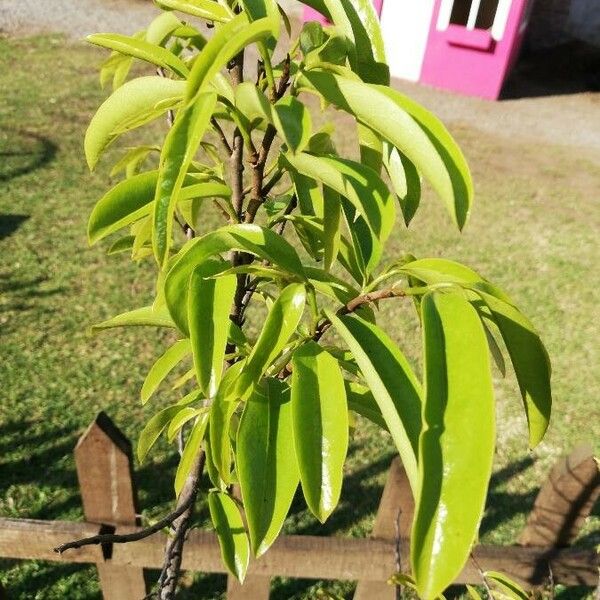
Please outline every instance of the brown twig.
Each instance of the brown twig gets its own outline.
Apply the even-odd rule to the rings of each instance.
[[[220,124],[215,117],[211,117],[211,123],[213,127],[216,131],[225,150],[228,156],[232,156],[231,155],[233,151],[231,146]]]

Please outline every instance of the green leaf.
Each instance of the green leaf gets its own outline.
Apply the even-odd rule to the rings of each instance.
[[[245,399],[264,374],[266,370],[283,349],[298,326],[304,310],[306,299],[306,291],[303,284],[294,283],[289,285],[283,290],[270,309],[260,334],[237,381],[236,392],[239,398]]]
[[[170,421],[167,431],[167,438],[169,443],[172,442],[186,423],[205,412],[206,412],[206,408],[196,409],[198,408],[185,407]]]
[[[142,431],[138,440],[137,451],[138,460],[142,462],[150,449],[155,443],[170,421],[176,417],[178,413],[190,404],[198,400],[200,396],[200,392],[196,390],[182,398],[177,404],[168,407],[162,410],[150,419]]]
[[[110,49],[125,55],[140,59],[155,65],[172,71],[184,79],[190,72],[184,62],[168,50],[162,47],[143,40],[118,34],[94,34],[87,37],[87,41],[95,45]]]
[[[524,589],[516,582],[504,574],[496,571],[486,571],[484,574],[485,578],[491,580],[500,587],[503,593],[513,600],[530,600],[530,597]]]
[[[406,225],[408,226],[416,213],[420,203],[421,189],[421,182],[419,174],[413,164],[396,148],[388,144],[385,144],[384,155],[384,165],[389,177],[393,188],[398,198]]]
[[[121,171],[125,172],[127,178],[133,177],[140,166],[153,151],[160,151],[160,148],[153,146],[138,146],[129,149],[120,160],[116,162],[110,172],[110,177],[116,177]]]
[[[157,3],[162,6],[211,21],[224,22],[228,21],[233,15],[232,11],[225,6],[213,0],[157,0]]]
[[[340,497],[343,479],[343,468],[348,448],[348,412],[343,377],[336,359],[325,351],[315,342],[309,341],[294,352],[292,363],[291,401],[293,418],[294,444],[298,461],[303,492],[309,509],[321,522],[325,521],[337,506]]]
[[[222,492],[211,492],[208,497],[209,508],[213,524],[219,540],[223,562],[232,574],[243,584],[249,561],[250,552],[248,539],[241,514],[235,501],[228,495]]]
[[[345,381],[346,395],[348,408],[368,419],[383,429],[389,430],[382,415],[379,407],[371,391],[366,387],[355,382]]]
[[[259,19],[250,23],[247,12],[242,12],[218,29],[203,49],[196,59],[188,80],[186,95],[188,101],[192,99],[208,85],[224,66],[244,48],[251,43],[261,40],[265,40],[272,36],[278,39],[279,31],[279,16]]]
[[[285,155],[285,159],[293,169],[306,176],[321,182],[325,185],[349,200],[366,222],[371,233],[372,253],[367,259],[368,268],[373,268],[380,259],[383,245],[389,236],[394,226],[396,211],[394,200],[385,184],[373,170],[359,163],[335,157],[320,157],[302,153],[295,155]]]
[[[417,489],[417,462],[418,440],[421,429],[421,387],[409,364],[400,350],[381,328],[355,315],[339,317],[326,310],[326,314],[351,351],[379,407],[405,467],[413,492]]]
[[[419,594],[424,599],[436,598],[458,576],[469,556],[483,513],[492,466],[495,440],[495,409],[491,369],[485,333],[476,311],[461,293],[430,293],[421,302],[423,329],[425,387],[425,400],[423,408],[423,430],[419,442],[419,482],[411,544],[411,562]]]
[[[164,45],[174,31],[182,26],[182,22],[171,12],[164,11],[151,22],[146,30],[145,37],[146,41],[152,44],[159,45]]]
[[[145,404],[156,391],[162,382],[167,376],[184,358],[190,354],[191,350],[190,339],[183,339],[176,342],[170,347],[166,351],[152,366],[146,377],[141,390],[141,398],[142,404]]]
[[[513,305],[502,301],[491,295],[481,292],[481,297],[489,309],[506,345],[517,379],[523,399],[529,430],[529,444],[531,448],[535,447],[544,437],[548,427],[552,408],[551,377],[551,366],[547,351],[531,322]]]
[[[214,465],[222,481],[227,485],[231,483],[231,467],[232,463],[230,433],[231,419],[238,405],[236,398],[232,393],[236,381],[244,365],[242,361],[231,366],[226,372],[223,378],[217,394],[211,406],[210,424],[209,428],[210,433],[211,456]]]
[[[456,224],[462,229],[467,220],[472,202],[473,188],[469,171],[461,151],[440,122],[432,115],[414,103],[407,102],[405,97],[384,86],[371,85],[327,72],[305,71],[299,79],[299,86],[310,91],[315,90],[329,102],[352,115],[402,152],[424,175],[444,202]]]
[[[92,119],[85,135],[84,148],[87,161],[90,169],[94,168],[102,152],[115,138],[129,128],[140,125],[161,115],[178,102],[184,94],[186,82],[173,80],[157,76],[149,76],[135,79],[126,83],[115,91],[100,107]]]
[[[149,214],[151,210],[151,203],[154,197],[158,175],[158,171],[152,171],[134,176],[119,183],[114,187],[99,200],[92,211],[88,223],[88,241],[91,246],[105,237],[125,226],[130,224]]]
[[[171,318],[166,307],[161,307],[156,309],[152,306],[148,306],[123,313],[99,324],[95,325],[91,328],[93,332],[106,329],[129,326],[150,326],[174,328],[175,324]]]
[[[165,297],[170,312],[178,326],[184,332],[188,331],[187,306],[188,282],[194,269],[211,257],[232,250],[236,250],[250,253],[279,267],[302,280],[306,278],[300,259],[294,248],[285,240],[269,229],[252,224],[241,224],[225,226],[200,238],[192,240],[186,244],[180,252],[166,278],[165,285]]]
[[[324,210],[323,223],[324,268],[329,270],[337,259],[340,247],[341,239],[341,202],[339,193],[324,185],[323,190]]]
[[[164,266],[169,257],[173,224],[173,215],[178,197],[186,176],[188,168],[209,125],[212,114],[216,105],[216,95],[213,91],[200,95],[191,103],[179,112],[173,126],[166,137],[161,156],[158,182],[156,188],[154,211],[153,240],[153,247],[156,259],[160,266]]]
[[[265,382],[266,388],[266,399],[257,393],[257,399],[252,398],[246,404],[237,435],[237,469],[249,530],[252,552],[257,557],[264,554],[278,536],[290,506],[299,482],[299,474],[293,443],[292,413],[289,387],[284,383],[275,379],[269,379]]]
[[[234,275],[216,278],[207,278],[205,273],[200,270],[196,270],[190,279],[188,298],[189,327],[198,384],[209,399],[214,397],[220,382],[222,374],[230,321],[229,316],[230,308],[233,303],[237,280]]]
[[[203,438],[206,431],[209,416],[208,412],[203,412],[198,416],[186,442],[183,452],[180,459],[175,478],[174,487],[177,498],[182,490],[189,474],[200,451]]]
[[[131,251],[135,238],[135,236],[131,235],[127,235],[116,240],[110,247],[107,251],[107,255],[111,255],[120,253],[128,251]]]
[[[282,136],[289,149],[294,153],[302,151],[307,145],[312,134],[312,120],[309,112],[305,105],[293,96],[284,96],[273,106],[273,115],[276,127]]]

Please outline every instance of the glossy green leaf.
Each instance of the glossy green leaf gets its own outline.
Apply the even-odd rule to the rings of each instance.
[[[191,345],[189,339],[183,339],[176,342],[166,350],[153,365],[145,378],[141,391],[141,398],[142,404],[145,404],[156,391],[161,383],[174,368],[187,356],[191,353]]]
[[[304,285],[295,283],[287,286],[276,299],[271,308],[256,342],[237,381],[236,392],[239,398],[245,399],[264,374],[266,370],[283,349],[298,326],[304,310],[306,299],[306,291]]]
[[[165,281],[165,297],[170,312],[178,326],[184,332],[188,331],[187,306],[187,299],[189,279],[194,269],[211,257],[232,250],[248,252],[279,267],[301,279],[306,277],[300,260],[294,248],[285,240],[269,229],[251,224],[225,226],[200,238],[190,241],[180,252]]]
[[[185,82],[173,80],[157,76],[148,76],[135,79],[126,83],[115,91],[100,107],[92,119],[85,135],[84,148],[87,161],[90,169],[94,168],[101,153],[121,132],[125,131],[134,124],[138,126],[161,115],[181,99],[185,90]]]
[[[495,408],[491,370],[486,337],[477,312],[461,293],[432,293],[425,296],[421,303],[423,330],[425,389],[423,412],[423,430],[419,442],[419,476],[411,543],[411,562],[419,594],[424,599],[436,598],[457,577],[468,559],[483,513],[492,466],[495,441]]]
[[[323,214],[323,235],[324,257],[324,266],[326,270],[330,269],[337,259],[340,247],[341,239],[341,202],[339,193],[324,185],[323,190],[324,209]]]
[[[151,146],[138,146],[129,149],[120,160],[116,162],[110,172],[110,176],[113,177],[117,176],[120,172],[125,172],[127,178],[132,177],[147,158],[153,151],[160,151],[159,147]]]
[[[236,277],[232,275],[218,278],[208,278],[201,270],[197,270],[191,276],[189,285],[188,302],[189,327],[198,384],[209,399],[214,397],[220,382],[222,374],[230,321],[229,316],[229,309],[232,305],[237,283]]]
[[[529,444],[531,448],[535,447],[543,438],[548,428],[552,406],[551,379],[551,366],[547,351],[531,322],[513,305],[498,299],[490,294],[479,293],[491,312],[501,334],[509,354],[517,379],[523,399],[529,430]]]
[[[279,34],[279,17],[269,17],[250,22],[246,12],[242,12],[218,29],[203,49],[195,61],[188,80],[186,95],[187,100],[190,100],[203,91],[204,87],[209,84],[221,69],[244,48],[251,43],[260,40],[265,40],[271,36],[277,38]]]
[[[371,269],[375,266],[381,257],[382,247],[393,229],[396,212],[395,203],[386,185],[372,169],[356,162],[335,157],[320,157],[302,153],[296,155],[286,154],[285,159],[293,169],[306,176],[321,182],[325,185],[349,200],[364,219],[372,233],[371,240],[373,249],[371,256],[367,258],[367,264]]]
[[[180,19],[177,18],[176,15],[169,11],[163,12],[153,20],[146,29],[145,36],[146,41],[152,44],[159,45],[164,45],[174,31],[183,25]]]
[[[376,86],[327,72],[304,72],[298,84],[309,91],[316,90],[329,102],[351,114],[403,153],[427,179],[442,199],[458,227],[462,228],[467,221],[472,201],[473,191],[471,178],[463,156],[454,141],[436,118],[416,104],[407,102],[404,97],[383,86]]]
[[[237,438],[237,468],[243,501],[245,507],[252,551],[255,556],[263,555],[278,536],[293,499],[299,480],[297,461],[293,445],[293,434],[292,415],[289,386],[277,379],[268,379],[265,383],[266,399],[261,395],[247,402],[240,423]]]
[[[530,600],[531,596],[516,582],[504,574],[496,571],[486,571],[484,574],[485,578],[495,583],[500,589],[504,595],[513,600]]]
[[[233,12],[228,8],[220,3],[213,0],[157,0],[158,4],[190,15],[211,21],[224,22],[228,21],[233,16]]]
[[[92,326],[92,331],[129,326],[150,326],[174,328],[175,324],[172,319],[166,307],[161,307],[156,309],[152,306],[145,307],[126,312],[116,316],[99,324]]]
[[[197,409],[199,408],[185,407],[171,420],[167,429],[167,439],[169,443],[175,439],[183,427],[191,420],[195,418],[204,412],[207,412],[205,408]]]
[[[179,463],[175,477],[174,485],[176,496],[179,496],[184,486],[189,474],[200,451],[202,442],[208,423],[209,414],[205,411],[198,416],[192,428],[188,437],[182,454]]]
[[[309,112],[306,106],[294,96],[284,96],[273,106],[273,114],[275,125],[282,136],[289,149],[294,153],[302,151],[307,145],[312,134],[312,120]]]
[[[158,175],[158,171],[152,171],[134,176],[119,183],[114,187],[99,200],[92,211],[88,223],[88,240],[91,246],[110,234],[150,213],[151,209],[150,205],[154,197]]]
[[[348,410],[343,377],[337,361],[317,344],[309,341],[294,352],[292,363],[292,388],[291,399],[293,419],[294,442],[304,496],[311,511],[321,522],[325,521],[337,506],[340,497],[343,479],[343,468],[348,448]]]
[[[111,245],[107,251],[107,255],[112,255],[124,252],[131,251],[131,250],[136,236],[128,235],[118,239]]]
[[[421,430],[421,386],[402,352],[381,328],[355,315],[337,316],[330,312],[326,312],[334,327],[344,340],[355,359],[379,407],[405,467],[413,492],[417,489],[417,459],[418,441]]]
[[[223,562],[231,573],[243,584],[249,562],[250,552],[248,539],[240,511],[235,501],[228,495],[222,492],[211,492],[208,497],[208,501],[211,518],[219,541]]]
[[[155,256],[159,265],[163,266],[168,258],[171,242],[173,223],[173,213],[190,164],[209,125],[216,103],[216,95],[213,91],[198,96],[195,100],[179,112],[173,126],[166,137],[162,152],[154,206],[153,245]]]
[[[189,74],[189,70],[183,61],[167,49],[144,40],[118,34],[93,34],[86,38],[88,42],[132,57],[140,59],[160,67],[167,69],[184,78]]]
[[[138,460],[142,462],[150,449],[155,443],[173,418],[182,410],[190,404],[198,400],[200,396],[200,392],[196,390],[187,395],[176,404],[168,407],[155,414],[148,422],[142,431],[138,440],[137,451]]]

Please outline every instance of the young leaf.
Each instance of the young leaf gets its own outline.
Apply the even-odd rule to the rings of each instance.
[[[492,581],[501,589],[502,593],[512,600],[530,600],[530,597],[524,589],[516,582],[504,574],[496,571],[486,571],[484,574],[485,578]]]
[[[245,399],[273,361],[283,349],[296,329],[303,314],[306,298],[306,291],[303,284],[289,284],[281,293],[272,306],[258,338],[237,381],[236,388],[236,393],[239,398]]]
[[[326,314],[351,351],[377,403],[398,450],[414,493],[417,488],[417,460],[418,440],[421,429],[421,387],[406,359],[394,342],[377,326],[355,315],[339,317],[327,310]]]
[[[386,143],[383,155],[383,162],[393,188],[398,198],[401,208],[405,223],[408,227],[419,206],[421,193],[421,182],[419,174],[413,164],[396,148]]]
[[[348,447],[348,410],[343,377],[336,359],[322,349],[317,343],[309,341],[294,352],[292,363],[292,389],[291,398],[293,421],[294,445],[298,461],[303,492],[309,509],[322,523],[326,520],[338,504],[341,492],[343,477],[343,469]]]
[[[157,309],[152,306],[147,306],[120,314],[91,328],[93,332],[106,329],[129,326],[150,326],[174,328],[175,324],[171,318],[166,307],[161,307]]]
[[[176,497],[180,494],[201,448],[202,441],[208,424],[209,413],[206,411],[199,414],[186,442],[185,447],[180,459],[175,478],[174,486]]]
[[[191,276],[189,285],[188,302],[189,328],[197,380],[200,387],[209,399],[214,397],[220,382],[222,373],[229,328],[229,309],[232,305],[236,287],[236,277],[232,275],[215,278],[208,278],[202,270],[198,269]]]
[[[495,439],[495,410],[492,377],[486,337],[477,312],[463,295],[454,293],[432,293],[425,296],[421,303],[424,351],[425,397],[423,408],[423,429],[419,441],[419,474],[416,507],[411,543],[411,561],[419,595],[427,599],[434,598],[453,582],[467,561],[483,512],[492,467]]]
[[[312,134],[312,120],[309,112],[305,105],[293,96],[284,96],[273,106],[273,117],[274,123],[288,147],[294,153],[300,152],[305,148],[309,141]]]
[[[89,168],[93,170],[102,152],[119,134],[125,131],[133,123],[138,126],[159,116],[177,103],[183,95],[185,90],[185,82],[173,80],[157,76],[148,76],[135,79],[126,83],[115,91],[100,107],[92,119],[85,134],[84,149]]]
[[[136,58],[140,59],[160,67],[167,69],[184,78],[189,74],[189,70],[183,61],[168,50],[162,47],[140,39],[118,34],[93,34],[86,38],[88,42]]]
[[[198,95],[197,99],[179,112],[173,126],[166,137],[162,152],[155,198],[153,234],[153,248],[158,264],[163,266],[168,258],[171,243],[174,209],[189,166],[198,148],[208,126],[216,104],[216,96],[214,92]]]
[[[170,444],[173,441],[185,424],[196,417],[202,414],[202,412],[206,412],[206,409],[202,408],[201,409],[186,407],[179,412],[170,422],[167,431],[167,439]]]
[[[183,339],[178,341],[166,350],[152,366],[146,377],[141,390],[141,398],[142,404],[145,404],[158,388],[161,383],[179,362],[189,355],[191,351],[190,339]]]
[[[235,501],[228,495],[222,492],[211,492],[208,497],[208,501],[211,518],[219,541],[223,562],[232,574],[243,584],[249,561],[250,552],[248,539],[241,514]]]
[[[163,12],[153,20],[146,29],[145,36],[146,41],[152,44],[163,46],[168,40],[170,36],[174,31],[182,26],[182,22],[171,12]]]
[[[269,379],[265,382],[267,399],[258,394],[258,399],[252,398],[247,402],[240,423],[237,438],[237,469],[249,530],[252,552],[257,557],[264,554],[278,536],[289,509],[299,481],[298,467],[293,444],[292,414],[289,387],[284,383],[275,379]]]
[[[193,16],[212,21],[221,22],[227,22],[233,15],[232,11],[222,4],[213,0],[158,0],[158,4]]]
[[[238,250],[247,252],[266,260],[302,280],[306,278],[300,259],[294,248],[283,238],[267,228],[251,224],[237,224],[223,227],[204,236],[190,241],[181,250],[166,278],[165,285],[165,298],[171,314],[178,327],[184,332],[188,331],[187,300],[189,279],[193,271],[210,257],[232,250]]]
[[[330,269],[336,260],[339,252],[341,237],[341,202],[339,193],[326,186],[323,186],[323,196],[324,204],[323,227],[324,265],[326,271]]]
[[[110,234],[150,213],[151,209],[150,205],[154,197],[158,175],[157,170],[134,176],[119,183],[99,200],[92,211],[88,223],[88,240],[91,246]]]

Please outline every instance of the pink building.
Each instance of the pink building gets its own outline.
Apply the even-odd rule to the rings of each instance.
[[[515,62],[524,37],[533,0],[381,0],[375,3],[380,15],[383,35],[389,64],[393,76],[423,83],[469,95],[492,99],[498,99],[505,80]],[[305,20],[322,17],[314,11],[306,10]]]

